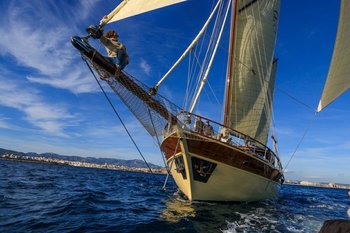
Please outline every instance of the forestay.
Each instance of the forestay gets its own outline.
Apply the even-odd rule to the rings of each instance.
[[[347,90],[349,89],[350,85],[350,45],[349,41],[350,35],[350,0],[342,0],[338,26],[338,30],[331,63],[326,82],[318,107],[317,111],[319,112]]]

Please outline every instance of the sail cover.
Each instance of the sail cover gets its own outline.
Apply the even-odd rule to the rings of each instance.
[[[276,36],[280,6],[280,0],[263,1],[259,0],[237,0],[235,29],[233,41],[233,55],[232,62],[228,68],[231,72],[230,83],[227,87],[226,104],[228,106],[225,113],[226,120],[225,124],[232,128],[245,134],[265,144],[266,144],[270,122],[270,116],[272,109],[272,97],[275,79],[275,68],[274,52],[276,41]]]
[[[337,35],[333,53],[333,55],[325,86],[319,103],[317,111],[319,112],[347,90],[349,89],[350,85],[350,45],[349,41],[350,35],[350,0],[342,0],[338,26]]]
[[[178,3],[186,1],[187,0],[124,0],[119,6],[108,15],[109,21],[109,23],[113,22],[130,17],[136,15],[146,12],[150,11],[164,7]]]

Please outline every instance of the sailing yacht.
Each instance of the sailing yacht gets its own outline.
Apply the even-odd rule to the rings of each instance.
[[[280,10],[280,0],[261,1],[257,0],[218,0],[202,29],[181,56],[155,86],[149,87],[125,72],[121,72],[101,54],[91,46],[86,38],[76,36],[71,39],[72,43],[81,53],[84,60],[102,77],[109,77],[105,81],[136,117],[151,136],[156,137],[159,141],[159,146],[165,157],[168,169],[182,193],[190,200],[215,201],[255,201],[272,198],[277,194],[284,179],[282,164],[279,157],[275,138],[270,131],[273,95],[276,76],[277,62],[275,55],[276,36]],[[200,80],[189,106],[181,108],[158,93],[161,84],[193,49],[216,16],[212,42],[199,73]],[[208,78],[225,24],[230,24],[230,30],[222,121],[221,123],[195,113],[199,97]],[[348,24],[350,20],[346,12],[350,12],[350,2],[343,0],[342,4],[336,43],[331,66],[325,88],[319,106],[319,111],[339,96],[339,88],[343,92],[350,87],[342,84],[349,73],[350,46],[345,42],[350,35]],[[124,0],[108,15],[102,19],[99,26],[92,26],[87,29],[88,37],[99,38],[105,24],[164,7],[180,3],[187,0]],[[267,146],[270,140],[273,150]]]

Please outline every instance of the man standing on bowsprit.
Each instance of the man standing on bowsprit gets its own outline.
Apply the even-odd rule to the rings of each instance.
[[[115,64],[116,64],[117,68],[121,70],[123,70],[128,63],[129,65],[129,57],[126,50],[126,47],[120,42],[118,40],[119,35],[113,30],[108,30],[105,34],[101,36],[100,40],[101,42],[105,47],[107,51],[109,60]]]

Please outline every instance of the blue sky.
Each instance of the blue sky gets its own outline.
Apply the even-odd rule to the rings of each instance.
[[[99,22],[102,16],[110,12],[119,2],[110,0],[86,0],[76,1],[34,0],[28,1],[10,0],[0,2],[2,11],[0,33],[0,147],[27,152],[53,152],[58,154],[129,159],[140,158],[127,135],[105,99],[78,53],[70,44],[70,36],[85,34],[85,27]],[[287,169],[286,178],[291,179],[350,183],[349,157],[350,141],[349,130],[350,126],[349,93],[345,94],[322,112],[315,118],[313,111],[289,97],[293,96],[301,102],[316,109],[323,87],[332,54],[338,18],[339,1],[318,1],[304,0],[302,4],[289,0],[282,0],[276,54],[279,59],[274,108],[275,124],[281,158],[284,165],[288,162],[305,131],[312,121],[311,127]],[[156,83],[181,54],[199,30],[209,14],[213,4],[213,0],[189,0],[188,2],[121,21],[107,26],[107,29],[116,29],[120,35],[120,40],[126,44],[131,59],[126,71],[150,86]],[[112,92],[108,93],[117,107],[120,114],[148,161],[162,165],[161,156],[154,140],[146,132]],[[184,65],[179,67],[160,89],[161,93],[181,106],[182,87],[181,82],[185,83],[186,69]],[[224,78],[226,69],[223,60],[217,59],[214,64],[216,68],[209,77],[210,85],[222,100]],[[221,106],[203,97],[199,104],[198,113],[221,120]],[[217,55],[225,56],[227,45],[223,44]],[[103,49],[99,43],[93,43],[99,49]]]

